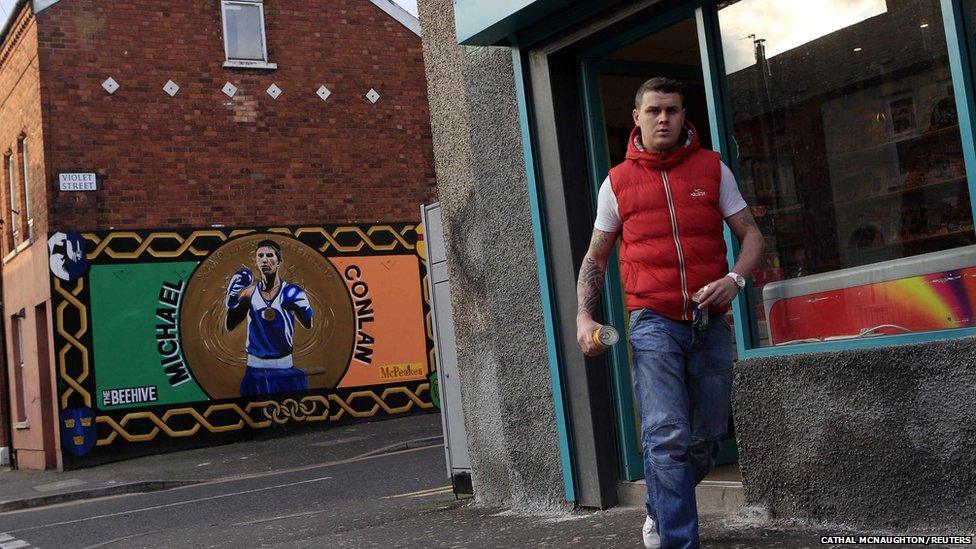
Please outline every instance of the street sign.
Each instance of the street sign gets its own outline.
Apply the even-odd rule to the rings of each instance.
[[[78,191],[97,191],[97,179],[95,173],[59,173],[59,190],[63,192]]]

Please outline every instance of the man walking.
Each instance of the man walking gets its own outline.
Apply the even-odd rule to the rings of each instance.
[[[591,356],[603,351],[593,342],[593,332],[601,326],[591,316],[601,297],[607,259],[619,235],[621,239],[619,259],[630,318],[633,383],[640,417],[647,496],[643,538],[645,547],[699,548],[695,487],[711,470],[726,432],[732,377],[732,338],[724,316],[731,302],[757,267],[765,242],[738,189],[732,173],[715,152],[701,149],[695,126],[686,121],[681,83],[667,78],[653,78],[638,88],[633,115],[636,126],[630,136],[626,160],[611,169],[599,192],[598,210],[591,242],[579,272],[577,335],[582,352]],[[741,242],[740,254],[732,269],[728,269],[723,232],[723,219]]]

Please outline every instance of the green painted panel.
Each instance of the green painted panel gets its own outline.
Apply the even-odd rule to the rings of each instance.
[[[557,12],[580,2],[572,0],[493,0],[489,2],[482,0],[454,0],[456,32],[459,43],[467,45],[494,45],[522,29],[542,21]]]
[[[157,347],[157,325],[164,322],[157,317],[157,309],[165,309],[164,318],[173,309],[160,303],[160,294],[166,284],[179,285],[188,278],[198,263],[192,262],[92,265],[90,272],[91,311],[96,392],[94,398],[97,407],[106,410],[203,401],[210,400],[191,377],[172,386],[162,364],[163,357]],[[111,390],[139,388],[144,392],[154,386],[156,399],[148,402],[123,402],[127,400],[145,400],[145,395],[128,391],[120,392]],[[103,394],[119,404],[104,403]]]

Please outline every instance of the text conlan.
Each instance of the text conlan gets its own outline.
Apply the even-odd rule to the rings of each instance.
[[[350,265],[345,269],[344,278],[351,283],[350,290],[352,295],[356,321],[356,338],[354,344],[353,359],[368,365],[372,363],[373,346],[376,340],[363,328],[366,323],[372,323],[375,319],[372,300],[369,296],[369,287],[362,279],[361,269],[355,265]]]

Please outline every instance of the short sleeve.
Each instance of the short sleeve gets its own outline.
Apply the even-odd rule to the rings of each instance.
[[[598,195],[597,211],[594,228],[601,231],[611,233],[618,231],[621,227],[622,223],[619,214],[617,201],[612,188],[609,177],[607,177],[601,185]]]
[[[721,161],[721,172],[720,195],[719,200],[721,213],[724,219],[746,208],[747,204],[743,198],[736,182],[734,175],[725,163]]]

